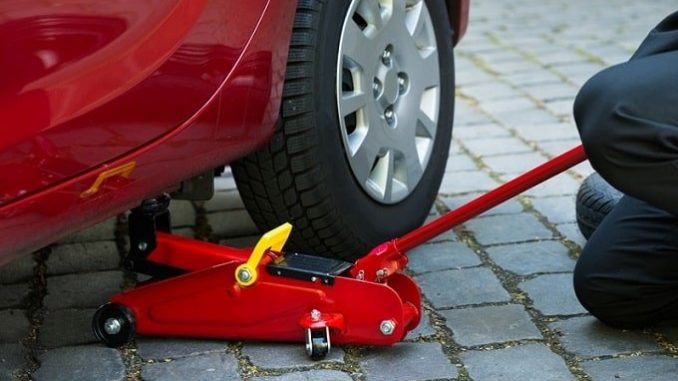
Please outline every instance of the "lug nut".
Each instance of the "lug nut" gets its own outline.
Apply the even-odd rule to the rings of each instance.
[[[395,322],[391,320],[385,320],[381,322],[380,327],[380,331],[383,335],[388,336],[393,334],[395,330],[396,326]]]
[[[384,51],[382,54],[382,63],[387,66],[390,66],[391,64],[392,52],[392,47],[389,45]]]
[[[382,85],[380,80],[376,78],[375,77],[373,84],[373,89],[375,97],[376,97],[381,94],[382,89]]]
[[[401,94],[405,92],[407,89],[409,82],[407,77],[406,74],[402,73],[401,72],[398,76],[399,91]]]
[[[390,107],[386,109],[384,113],[384,116],[386,120],[389,124],[393,124],[395,116],[395,114],[392,107]]]

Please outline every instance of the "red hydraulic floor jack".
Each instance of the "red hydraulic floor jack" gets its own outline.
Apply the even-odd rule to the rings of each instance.
[[[93,329],[97,337],[109,346],[120,346],[132,339],[134,334],[297,342],[305,342],[307,352],[312,359],[321,359],[330,351],[330,343],[378,345],[390,345],[400,341],[417,326],[421,317],[421,297],[418,287],[411,278],[401,272],[407,264],[407,251],[566,170],[586,159],[583,148],[578,146],[423,226],[403,236],[381,244],[354,263],[281,251],[293,227],[285,224],[265,234],[252,250],[235,249],[171,235],[169,231],[169,198],[148,199],[129,216],[131,251],[126,261],[126,268],[155,276],[154,280],[141,283],[135,288],[116,295],[96,312],[93,321]]]

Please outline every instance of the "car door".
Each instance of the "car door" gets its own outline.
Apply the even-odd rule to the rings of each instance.
[[[200,109],[213,96],[235,63],[267,4],[266,0],[64,0],[9,0],[0,2],[0,157],[0,205],[6,204],[66,180],[142,146],[180,126]]]

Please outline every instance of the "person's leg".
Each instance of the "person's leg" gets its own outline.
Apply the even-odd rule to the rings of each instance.
[[[678,38],[678,12],[665,20],[650,34],[630,61],[607,69],[590,79],[580,91],[575,102],[574,114],[586,152],[593,167],[609,182],[626,194],[639,198],[678,216],[678,49]]]
[[[590,238],[577,263],[574,275],[574,285],[577,296],[584,307],[592,314],[602,321],[613,326],[625,328],[636,328],[666,321],[678,321],[678,218],[669,213],[626,195],[601,224]]]

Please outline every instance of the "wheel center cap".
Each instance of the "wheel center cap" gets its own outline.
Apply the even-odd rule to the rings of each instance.
[[[399,84],[397,71],[394,69],[388,69],[384,75],[383,84],[383,98],[385,102],[389,105],[395,104],[398,99],[399,93]]]

